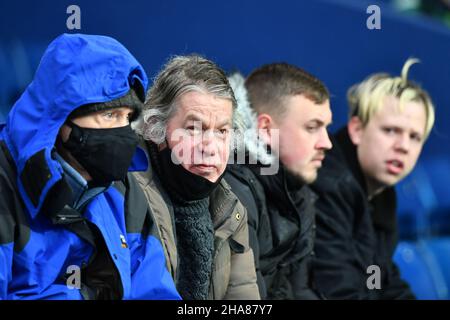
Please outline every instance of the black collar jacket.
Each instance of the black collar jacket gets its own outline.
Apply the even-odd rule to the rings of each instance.
[[[307,186],[287,172],[282,165],[276,175],[260,175],[260,165],[230,165],[225,178],[248,211],[249,223],[250,244],[254,252],[258,278],[258,283],[262,299],[318,299],[319,295],[315,291],[311,283],[311,264],[313,252],[314,230],[314,203],[316,196]]]
[[[392,260],[393,253],[397,245],[396,196],[393,186],[384,190],[369,201],[366,185],[356,154],[356,149],[349,138],[346,126],[332,137],[333,149],[327,154],[317,180],[312,186],[319,198],[316,204],[317,210],[316,222],[317,226],[315,246],[314,273],[314,282],[320,292],[328,298],[335,299],[410,299],[414,297],[407,284],[401,280],[398,269]]]

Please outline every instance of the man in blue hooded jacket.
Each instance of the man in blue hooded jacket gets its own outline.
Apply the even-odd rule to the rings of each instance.
[[[0,299],[180,299],[167,269],[161,245],[155,235],[154,223],[144,195],[129,171],[146,169],[148,161],[144,152],[137,147],[137,139],[129,123],[139,115],[147,85],[147,78],[142,67],[120,43],[110,37],[74,34],[64,34],[53,41],[44,54],[34,79],[10,111],[5,124],[0,125]]]

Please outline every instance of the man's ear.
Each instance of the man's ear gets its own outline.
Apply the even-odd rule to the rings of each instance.
[[[349,136],[354,145],[359,145],[361,141],[364,128],[363,124],[359,117],[353,115],[347,125],[347,129],[349,134]]]
[[[166,141],[168,140],[165,140],[165,141],[158,145],[158,151],[160,151],[164,149],[168,146],[168,143]]]
[[[265,113],[261,113],[263,114],[258,115],[257,119],[258,123],[258,133],[260,137],[264,142],[267,145],[271,145],[272,131],[274,129],[275,125],[273,118],[269,115]]]
[[[68,125],[64,124],[60,127],[60,129],[58,133],[62,141],[62,142],[66,142],[68,139],[72,130]]]

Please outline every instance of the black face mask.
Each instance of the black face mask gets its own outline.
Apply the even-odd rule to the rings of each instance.
[[[99,186],[106,186],[115,181],[124,179],[126,176],[138,143],[138,139],[136,135],[129,125],[117,128],[102,129],[82,128],[70,121],[66,122],[72,129],[69,138],[63,145],[93,178],[93,184]]]
[[[180,164],[173,163],[171,156],[171,149],[168,147],[158,152],[156,145],[154,150],[157,154],[158,165],[161,172],[159,172],[160,178],[165,186],[165,187],[169,189],[169,193],[174,193],[179,197],[186,201],[191,201],[203,199],[209,196],[215,189],[220,182],[224,174],[224,173],[214,182],[212,182],[207,179],[193,173],[187,170]]]

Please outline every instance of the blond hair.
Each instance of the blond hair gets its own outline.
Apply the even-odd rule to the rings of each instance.
[[[364,126],[368,123],[372,116],[378,112],[383,106],[385,96],[393,96],[399,99],[399,110],[403,111],[406,103],[411,102],[419,102],[424,106],[426,113],[425,138],[427,138],[433,126],[435,118],[434,110],[434,106],[428,93],[417,84],[407,79],[409,69],[414,64],[420,62],[418,59],[409,58],[405,63],[402,69],[401,76],[393,77],[386,73],[380,73],[372,74],[363,81],[354,85],[348,90],[347,94],[350,116],[357,116],[362,122]]]

